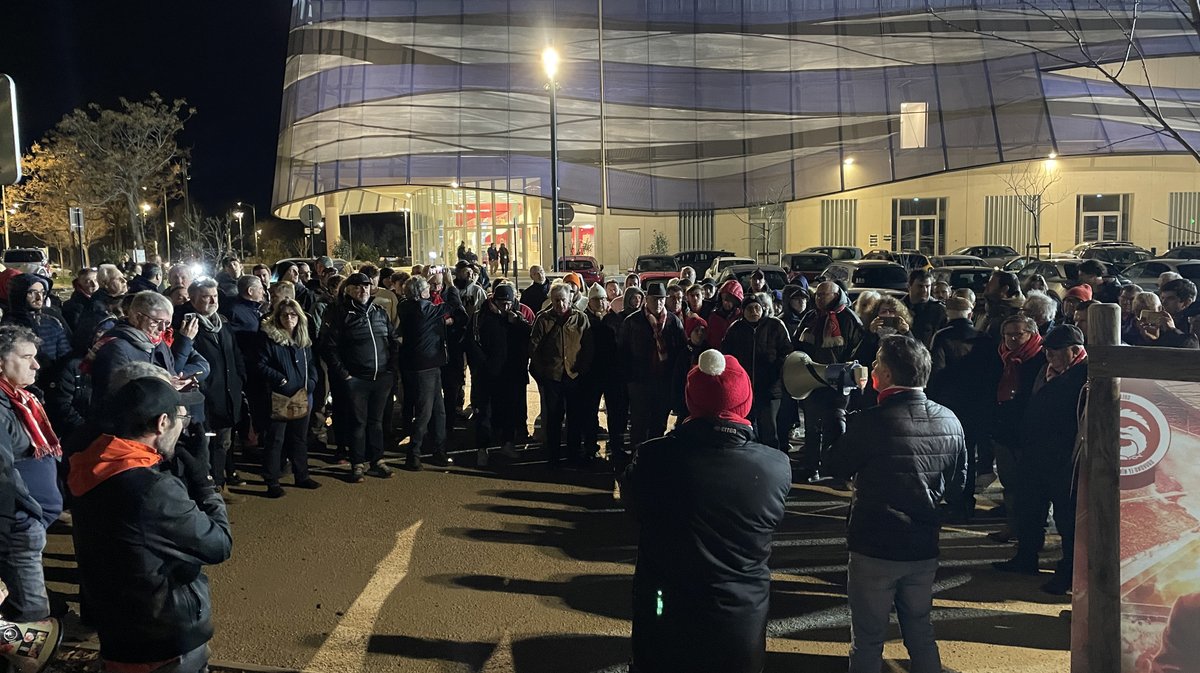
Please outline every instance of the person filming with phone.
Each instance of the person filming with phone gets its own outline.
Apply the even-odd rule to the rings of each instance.
[[[1132,300],[1132,313],[1135,318],[1135,330],[1126,335],[1127,344],[1137,346],[1149,346],[1196,349],[1200,347],[1196,337],[1186,330],[1186,324],[1183,330],[1179,330],[1171,313],[1163,309],[1159,296],[1149,292],[1140,292]]]

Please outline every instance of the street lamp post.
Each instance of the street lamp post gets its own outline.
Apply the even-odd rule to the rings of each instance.
[[[552,211],[551,215],[552,231],[552,246],[553,268],[555,272],[559,271],[559,203],[558,180],[558,149],[557,126],[557,82],[556,77],[559,61],[559,55],[553,47],[547,47],[543,52],[542,56],[545,73],[548,79],[548,87],[550,94],[550,143],[551,147],[550,166],[550,186]]]
[[[254,241],[254,249],[256,260],[259,256],[259,237],[262,233],[262,229],[255,229],[254,232],[255,236]]]
[[[252,230],[256,230],[256,223],[257,219],[256,214],[256,208],[253,203],[239,201],[237,204],[238,208],[249,207],[251,211],[251,226]],[[244,244],[244,238],[242,238],[241,220],[241,216],[239,216],[239,250]],[[257,243],[255,254],[257,255]]]
[[[239,257],[244,256],[244,237],[243,220],[244,212],[241,210],[236,210],[232,212],[238,223],[239,235],[238,239],[239,243],[238,248],[238,253]]]
[[[151,209],[150,203],[144,202],[141,204],[142,218],[142,231],[144,236],[146,227],[148,214]],[[157,242],[155,242],[156,254],[157,252]],[[145,253],[143,248],[143,250],[143,256]],[[144,258],[142,261],[146,261]]]
[[[166,249],[167,256],[166,263],[168,265],[170,264],[171,254],[171,245],[170,241],[171,229],[175,226],[175,221],[169,221],[165,227]]]

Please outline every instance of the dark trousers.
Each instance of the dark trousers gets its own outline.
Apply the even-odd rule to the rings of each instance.
[[[299,483],[309,478],[307,442],[307,429],[309,425],[309,415],[290,421],[271,421],[264,444],[263,463],[263,472],[264,480],[268,486],[278,486],[280,481],[284,456],[290,460],[295,481]]]
[[[391,393],[393,378],[391,372],[381,372],[375,380],[352,377],[344,383],[348,397],[346,404],[350,416],[347,437],[349,441],[350,460],[352,464],[377,463],[383,456],[383,420],[387,399]]]
[[[444,453],[446,437],[446,415],[443,397],[442,369],[432,368],[423,370],[405,372],[406,381],[406,397],[412,397],[414,405],[414,418],[412,423],[408,453],[410,457],[417,456],[429,449],[435,454]]]
[[[628,424],[629,410],[629,393],[628,384],[618,377],[614,377],[605,384],[603,393],[607,419],[608,431],[608,454],[615,470],[622,471],[629,461],[629,455],[625,443],[625,435]]]
[[[780,401],[779,410],[776,416],[776,428],[779,442],[777,448],[785,452],[790,451],[791,431],[800,421],[800,402],[789,395],[785,395]]]
[[[454,348],[448,349],[449,359],[448,363],[442,367],[442,385],[444,397],[444,404],[448,417],[462,410],[465,396],[465,355],[461,350]]]
[[[562,439],[562,427],[565,416],[567,430],[565,455],[570,459],[577,459],[581,453],[582,428],[581,409],[583,405],[582,389],[578,381],[567,379],[562,381],[544,380],[539,381],[542,406],[542,427],[546,437],[545,445],[548,459],[554,464],[563,458]]]
[[[604,388],[603,382],[589,376],[588,378],[581,382],[580,405],[580,415],[582,426],[582,440],[583,454],[590,458],[598,454],[599,448],[598,440],[599,428],[599,407]]]
[[[665,434],[671,403],[670,383],[666,376],[661,380],[630,382],[628,386],[629,395],[628,399],[630,411],[630,446],[635,451],[640,444],[649,439],[660,437]]]
[[[815,390],[804,400],[805,432],[805,469],[818,470],[827,461],[831,448],[845,432],[848,397],[835,390],[822,388]]]
[[[1062,539],[1062,557],[1055,569],[1056,576],[1070,580],[1073,576],[1074,539],[1076,509],[1076,493],[1070,466],[1051,468],[1041,465],[1022,465],[1019,469],[1018,530],[1018,543],[1017,558],[1022,561],[1036,563],[1038,552],[1044,543],[1046,519],[1052,504],[1055,525]]]
[[[501,266],[502,275],[507,277],[508,273],[509,265],[509,261],[501,260],[500,264]]]
[[[781,400],[764,396],[760,398],[756,396],[752,406],[749,418],[753,425],[758,437],[759,442],[773,448],[780,448],[776,421],[780,406]],[[786,445],[784,445],[784,451],[786,451]]]
[[[328,396],[329,384],[327,371],[323,362],[318,362],[316,387],[312,395],[312,402],[310,406],[308,440],[313,446],[322,447],[328,442],[328,433],[326,423],[326,400]]]
[[[219,489],[225,485],[226,476],[236,471],[232,449],[233,428],[214,428],[209,430],[214,436],[208,438],[208,446],[210,458],[210,473],[214,481],[215,486]]]

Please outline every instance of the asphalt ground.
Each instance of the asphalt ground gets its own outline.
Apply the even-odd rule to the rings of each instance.
[[[210,569],[216,634],[211,644],[213,661],[232,670],[265,667],[337,673],[343,671],[590,673],[624,671],[630,648],[630,597],[636,552],[635,526],[612,495],[612,479],[600,463],[588,470],[549,471],[537,449],[530,446],[515,462],[494,456],[487,468],[476,469],[474,451],[458,453],[456,466],[346,484],[347,467],[327,464],[322,454],[313,454],[314,475],[325,487],[313,492],[287,487],[288,497],[268,500],[251,464],[241,470],[251,484],[233,489],[240,499],[229,506],[235,541],[232,559]],[[972,524],[944,529],[942,564],[935,588],[935,626],[946,668],[964,672],[1057,672],[1069,669],[1069,599],[1043,594],[1038,588],[1047,578],[998,574],[989,563],[1009,557],[1013,547],[990,542],[986,537],[1001,521],[978,516]],[[820,486],[795,485],[774,544],[767,672],[823,673],[846,670],[850,632],[846,603],[844,523],[850,494]],[[78,588],[68,526],[53,527],[46,552],[47,578],[54,596],[77,614]],[[890,670],[905,670],[906,655],[894,624],[885,652]],[[67,617],[69,645],[95,646],[94,638],[71,614]],[[455,432],[452,446],[469,446],[470,432]],[[1057,556],[1057,537],[1051,537],[1045,560]]]

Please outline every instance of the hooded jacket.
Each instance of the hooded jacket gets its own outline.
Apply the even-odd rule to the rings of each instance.
[[[658,673],[757,673],[763,669],[770,580],[768,561],[773,533],[784,517],[786,497],[791,488],[791,470],[786,454],[753,441],[751,426],[708,418],[688,419],[668,435],[641,444],[623,479],[623,501],[640,525],[633,595],[633,662],[637,670]]]
[[[707,330],[707,340],[710,347],[719,349],[721,344],[730,325],[741,317],[741,304],[744,298],[744,292],[740,282],[731,279],[722,284],[716,297],[715,307],[706,318],[708,323]],[[723,296],[727,294],[736,299],[736,303],[732,311],[726,313],[723,308],[722,303]]]
[[[824,308],[810,311],[801,322],[795,336],[797,350],[801,350],[809,354],[815,362],[822,364],[844,363],[853,361],[860,347],[866,332],[859,317],[851,308],[845,291],[838,287],[839,295],[828,309],[840,309],[836,314]],[[826,321],[831,319],[837,320],[841,335],[841,343],[826,343],[824,338]]]
[[[298,342],[280,328],[268,321],[263,323],[261,331],[258,335],[259,343],[256,349],[257,355],[256,364],[258,373],[269,385],[270,392],[290,396],[304,388],[311,394],[317,386],[317,370],[310,343]]]
[[[38,347],[37,356],[38,363],[45,372],[39,374],[39,381],[42,375],[51,373],[58,362],[68,357],[72,352],[70,334],[63,322],[44,310],[31,308],[26,300],[27,292],[36,284],[42,285],[46,296],[50,294],[50,284],[48,280],[34,274],[22,274],[13,278],[10,284],[10,307],[3,320],[3,324],[15,324],[30,328],[42,342]]]
[[[77,353],[86,353],[94,343],[99,326],[106,321],[112,320],[113,316],[108,310],[109,305],[114,301],[114,296],[109,294],[104,288],[99,288],[92,296],[88,304],[83,307],[73,327],[72,346]]]
[[[227,428],[235,426],[241,418],[243,392],[246,380],[246,369],[244,357],[239,347],[235,333],[219,314],[215,313],[209,318],[200,316],[197,336],[193,339],[193,346],[196,352],[206,360],[209,366],[209,372],[200,383],[200,391],[204,394],[206,418],[210,428]],[[189,303],[176,307],[174,322],[177,334],[184,315],[196,312]]]
[[[69,489],[76,500],[72,510],[75,554],[79,564],[81,590],[98,631],[102,658],[126,663],[159,662],[177,657],[206,643],[212,636],[210,588],[201,566],[223,562],[231,556],[232,537],[223,499],[212,489],[191,496],[181,479],[159,469],[159,456],[152,447],[135,441],[101,434],[87,449],[70,457]]]
[[[92,384],[92,408],[97,411],[109,391],[109,382],[113,373],[130,362],[137,361],[150,363],[161,367],[171,375],[190,376],[194,374],[202,381],[209,376],[209,363],[194,349],[192,339],[177,333],[170,348],[164,340],[156,345],[151,343],[147,334],[126,322],[122,321],[102,338],[103,344],[98,344],[95,360],[91,364]],[[204,404],[199,404],[189,408],[193,422],[204,422]]]

